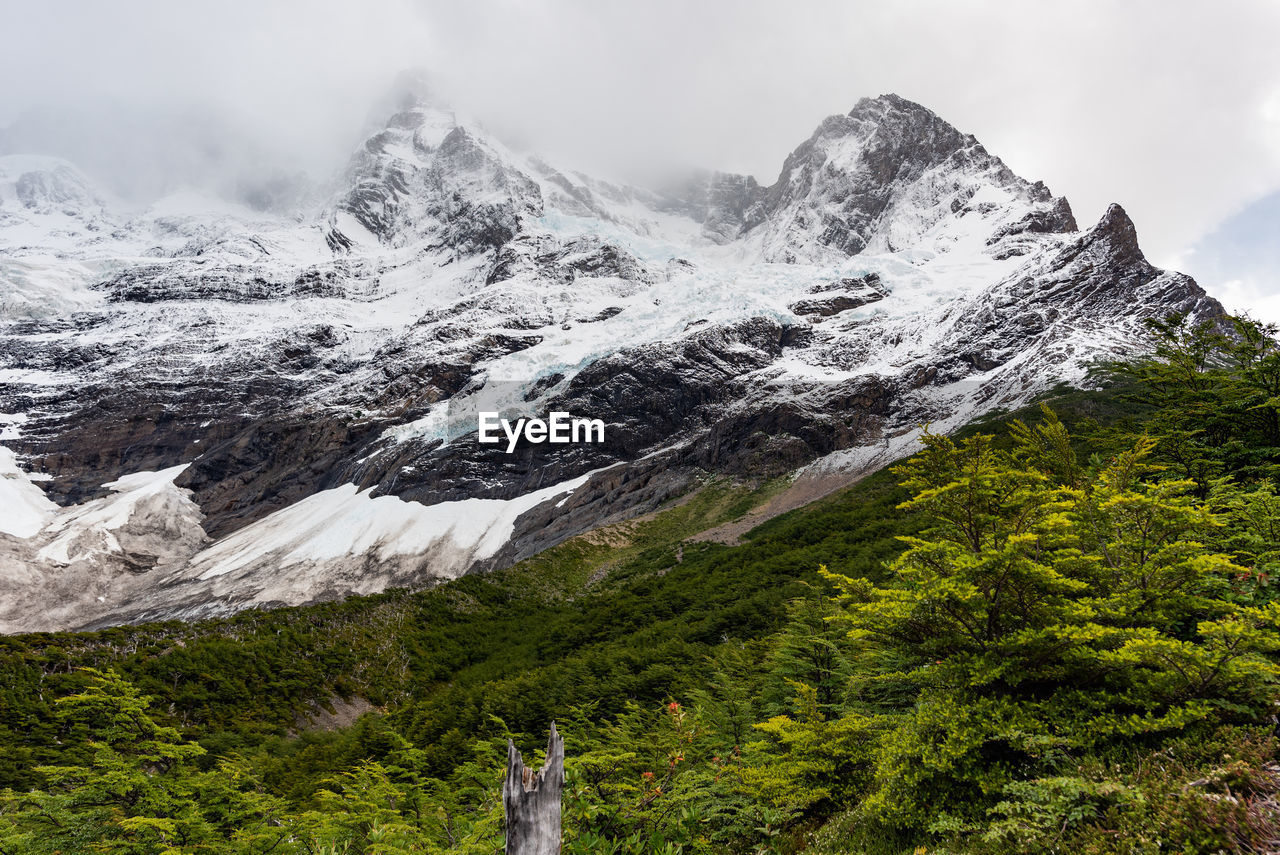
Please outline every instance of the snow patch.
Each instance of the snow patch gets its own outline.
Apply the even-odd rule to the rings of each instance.
[[[355,555],[370,555],[377,561],[387,561],[397,556],[422,555],[440,548],[481,561],[494,555],[511,539],[518,516],[552,498],[576,490],[594,473],[588,474],[511,500],[471,498],[427,506],[388,495],[372,497],[372,488],[360,491],[353,483],[318,493],[272,514],[227,537],[196,556],[185,573],[203,581],[270,562],[281,569],[318,564]]]
[[[0,446],[0,531],[21,538],[27,538],[35,535],[54,517],[57,507],[20,467],[14,454],[10,449]]]
[[[24,413],[0,413],[0,440],[13,439],[17,439],[21,433],[21,425],[29,420],[29,415]]]

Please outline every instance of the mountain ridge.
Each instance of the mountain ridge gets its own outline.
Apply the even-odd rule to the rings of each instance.
[[[57,595],[64,625],[216,614],[258,604],[297,603],[420,583],[510,564],[602,523],[645,512],[688,491],[705,473],[762,478],[819,469],[851,478],[886,455],[907,451],[921,422],[956,426],[992,408],[1017,406],[1056,382],[1082,382],[1092,359],[1122,355],[1139,340],[1143,319],[1178,312],[1211,319],[1223,310],[1188,277],[1150,266],[1124,209],[1113,204],[1094,226],[1080,231],[1067,201],[1016,175],[977,142],[918,104],[886,94],[829,119],[789,155],[774,185],[717,172],[659,192],[602,182],[518,152],[419,98],[405,105],[354,154],[341,188],[318,216],[297,223],[255,214],[163,210],[131,218],[89,210],[87,220],[36,205],[0,188],[0,273],[6,273],[5,304],[21,302],[29,316],[0,324],[2,442],[23,460],[3,474],[20,485],[31,471],[66,510],[34,536],[0,535],[0,558],[18,569],[0,576],[9,601],[0,629],[24,628]],[[600,446],[520,446],[509,456],[475,442],[475,414],[480,407],[516,414],[559,409],[606,419],[607,441]],[[66,534],[72,516],[123,522]],[[329,521],[319,529],[302,524],[312,511]],[[126,482],[142,469],[172,475]],[[178,544],[162,554],[147,538]]]

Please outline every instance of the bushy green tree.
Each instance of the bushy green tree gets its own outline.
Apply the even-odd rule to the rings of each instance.
[[[1280,648],[1280,612],[1273,604],[1251,605],[1229,596],[1231,580],[1248,571],[1204,545],[1221,524],[1207,503],[1195,498],[1193,482],[1166,478],[1150,461],[1154,440],[1140,439],[1128,450],[1082,471],[1073,463],[1070,439],[1060,421],[1048,414],[1039,426],[1014,429],[1015,449],[1001,450],[990,435],[979,434],[961,442],[926,433],[923,451],[897,471],[914,495],[904,506],[922,511],[934,524],[892,564],[896,584],[874,589],[857,580],[835,577],[843,589],[853,638],[863,648],[864,681],[890,680],[914,685],[918,700],[887,733],[877,754],[876,790],[867,803],[868,814],[900,827],[953,831],[985,822],[988,810],[1022,780],[1047,778],[1063,758],[1105,749],[1110,743],[1156,741],[1201,723],[1260,720],[1270,713],[1278,670],[1272,655]],[[885,660],[900,663],[892,673],[876,669]]]
[[[199,745],[183,740],[176,729],[157,725],[149,710],[149,700],[113,672],[90,672],[91,684],[83,691],[57,701],[57,716],[67,733],[84,732],[93,756],[86,764],[41,767],[48,787],[24,794],[6,792],[0,802],[0,851],[33,855],[44,853],[99,852],[138,855],[196,852],[221,853],[262,853],[278,851],[289,835],[282,821],[284,806],[280,800],[265,794],[253,772],[240,759],[225,759],[205,771],[196,764],[205,752]]]

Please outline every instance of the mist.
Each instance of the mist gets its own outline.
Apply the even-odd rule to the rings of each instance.
[[[385,116],[398,74],[424,68],[438,97],[518,147],[534,149],[571,168],[625,177],[695,166],[748,173],[771,184],[784,158],[826,115],[848,111],[859,97],[891,92],[918,101],[981,141],[1019,173],[1069,197],[1082,225],[1093,222],[1113,200],[1126,206],[1154,263],[1170,262],[1229,217],[1280,187],[1280,5],[1266,2],[1017,2],[740,2],[613,4],[582,2],[411,3],[407,0],[252,3],[234,0],[202,7],[159,2],[2,4],[12,35],[0,60],[0,152],[56,154],[75,161],[118,195],[140,201],[186,183],[227,191],[249,175],[304,174],[319,182],[340,169],[361,138]]]

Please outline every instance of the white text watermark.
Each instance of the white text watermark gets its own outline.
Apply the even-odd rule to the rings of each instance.
[[[522,436],[528,442],[536,444],[546,442],[561,444],[585,442],[590,443],[600,443],[604,441],[604,421],[572,416],[569,412],[557,411],[549,413],[547,419],[537,418],[519,418],[514,423],[494,411],[480,411],[478,415],[478,442],[486,444],[500,444],[505,437],[507,444],[506,453],[513,452]]]

